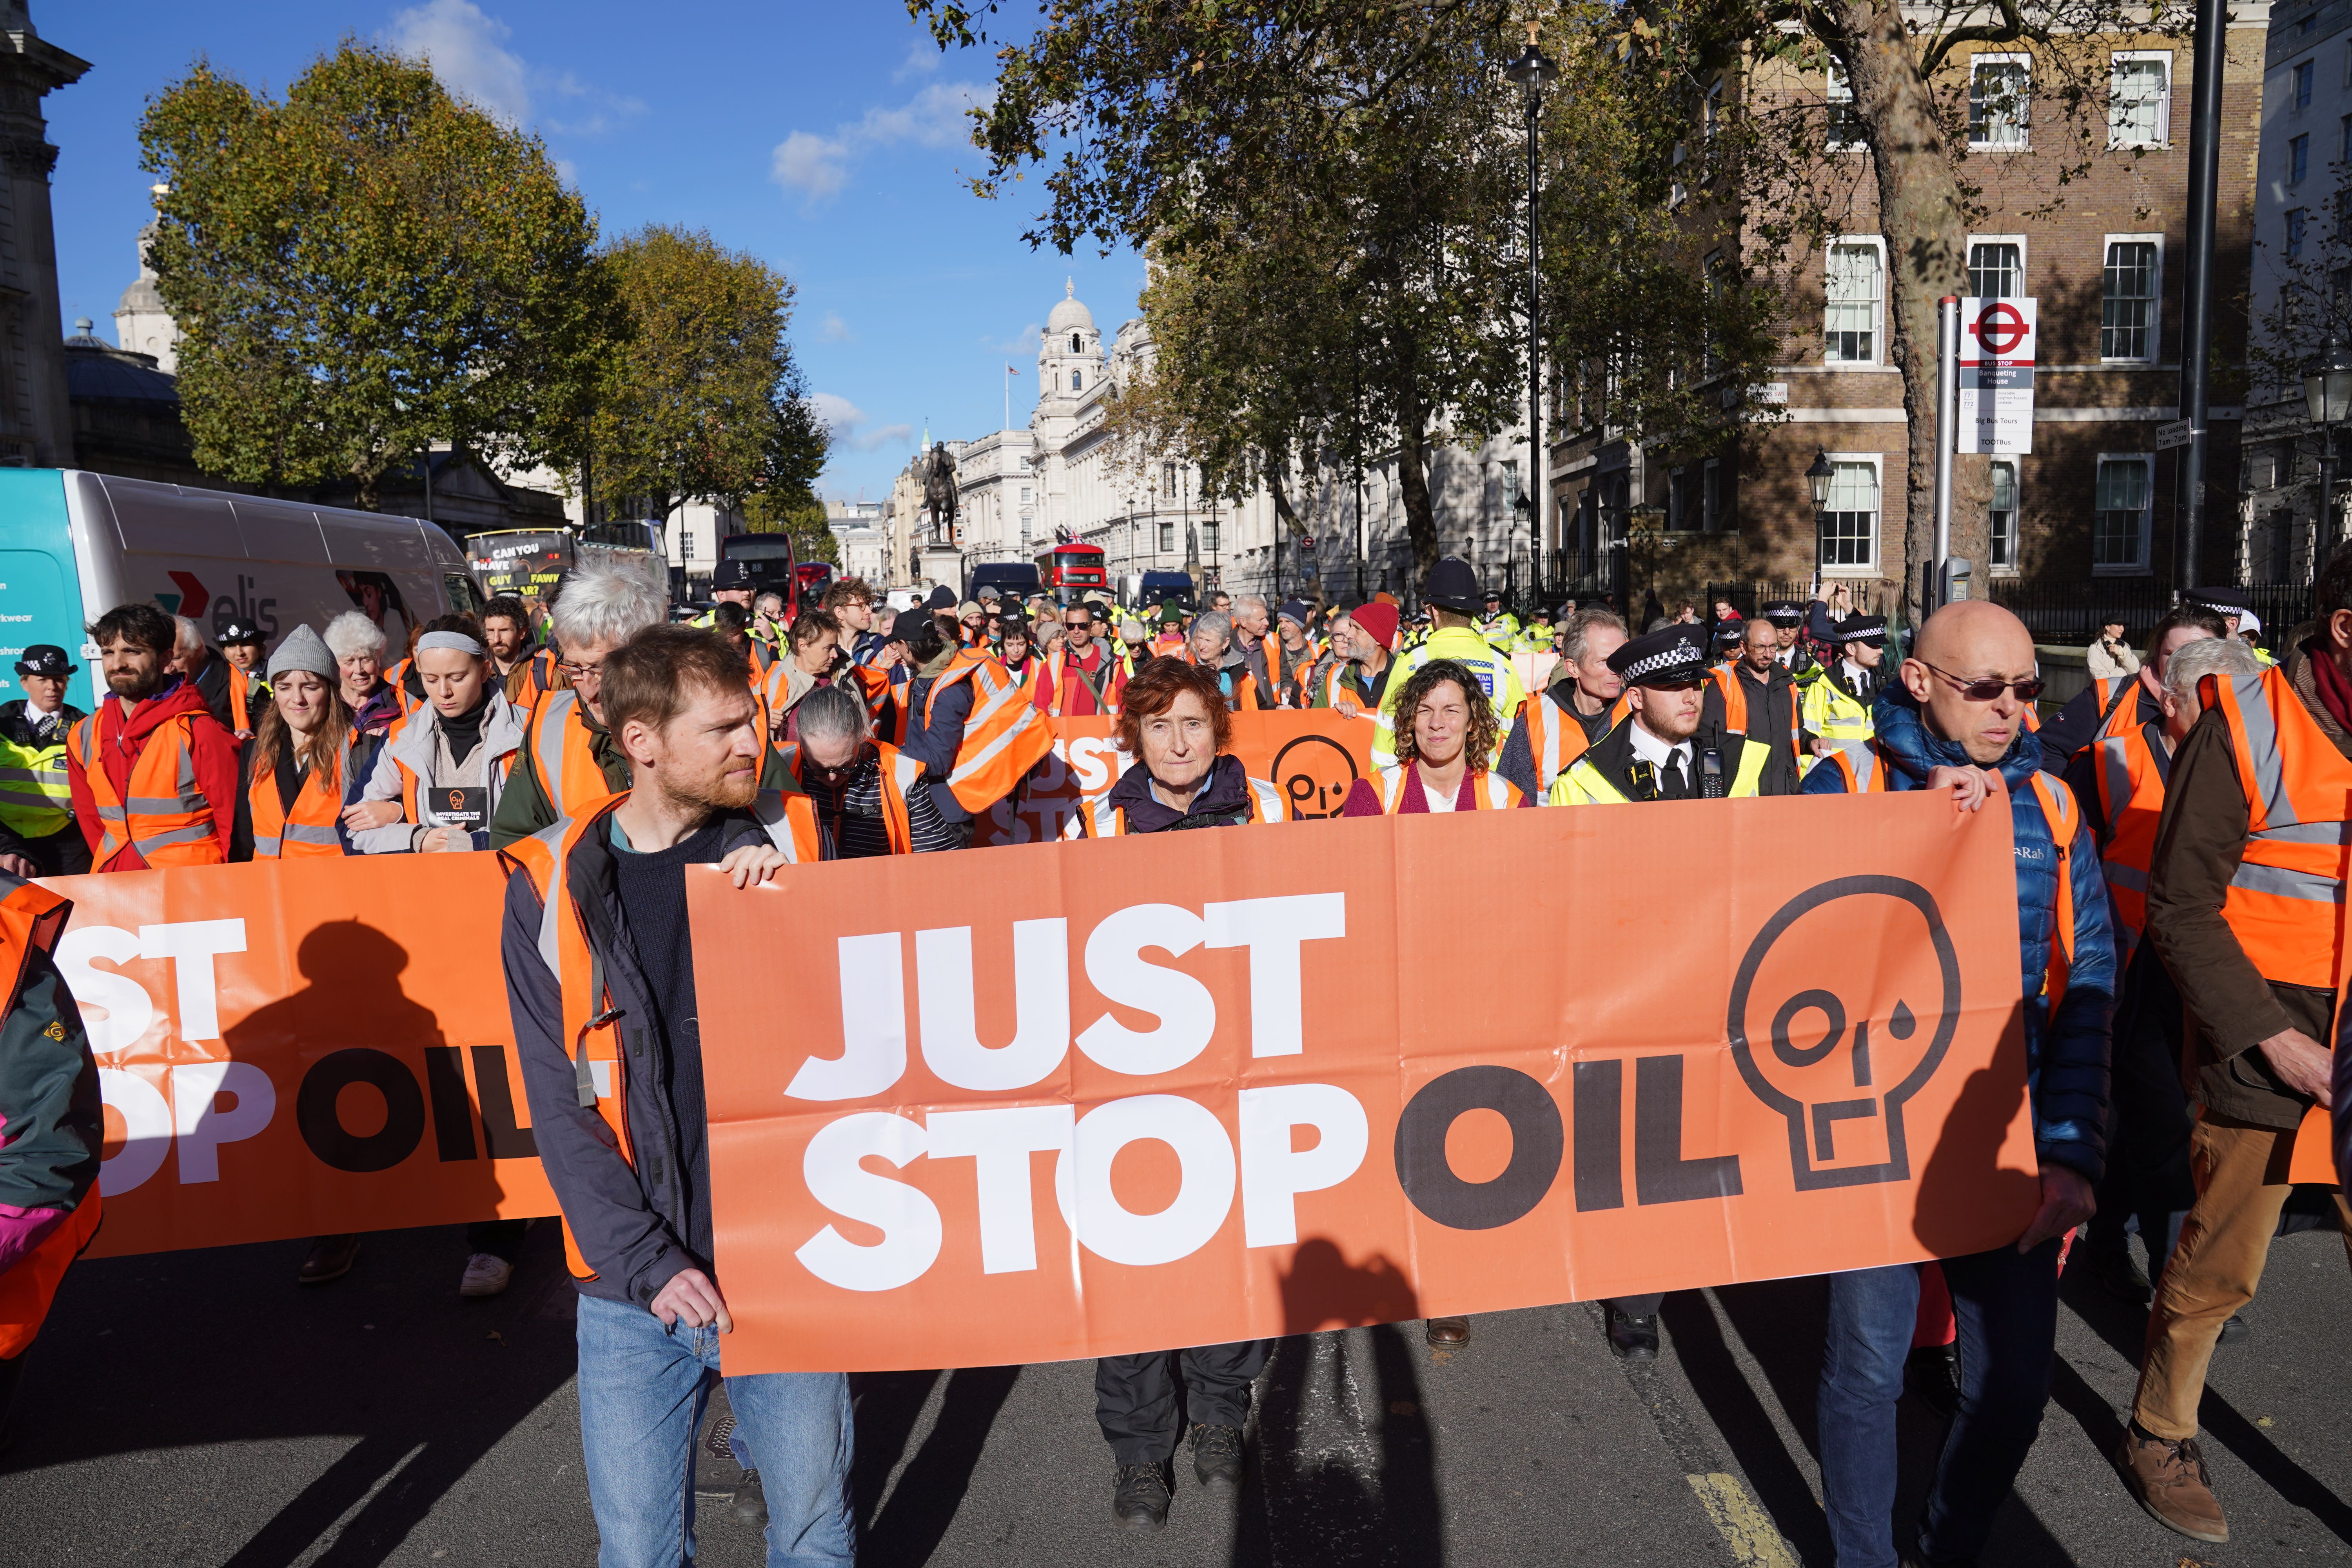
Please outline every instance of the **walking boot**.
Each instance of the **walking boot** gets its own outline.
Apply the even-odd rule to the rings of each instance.
[[[1116,1468],[1113,1512],[1122,1526],[1138,1532],[1157,1531],[1165,1527],[1170,1506],[1170,1493],[1161,1465],[1120,1465]]]
[[[1612,1303],[1605,1306],[1608,1340],[1612,1352],[1622,1359],[1633,1362],[1651,1362],[1655,1360],[1660,1347],[1656,1315],[1636,1317],[1622,1312]]]
[[[1241,1429],[1229,1426],[1197,1424],[1192,1428],[1193,1467],[1197,1482],[1204,1488],[1226,1489],[1237,1488],[1242,1479],[1244,1455]]]
[[[2230,1538],[2226,1519],[2212,1491],[2209,1472],[2196,1439],[2168,1440],[2147,1434],[2134,1422],[2127,1427],[2114,1458],[2129,1490],[2151,1516],[2172,1530],[2200,1542],[2224,1544]]]

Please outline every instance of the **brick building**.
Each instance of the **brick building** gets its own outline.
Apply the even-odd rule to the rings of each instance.
[[[2021,46],[1961,45],[1943,67],[1948,81],[1970,92],[1969,153],[1960,170],[1987,211],[1967,236],[1970,294],[2036,298],[2041,331],[2032,452],[2013,457],[1961,456],[1958,491],[1988,498],[1954,517],[1954,552],[1974,561],[1978,582],[1998,598],[2095,591],[2126,604],[2156,603],[2176,580],[2175,452],[2157,452],[2156,426],[2178,416],[2191,56],[2185,41],[2156,34],[2069,39],[2076,72],[2106,70],[2109,100],[2085,135],[2033,110],[2037,78],[2054,98],[2058,68]],[[1834,143],[1843,84],[1832,74],[1772,61],[1722,87],[1762,108],[1807,100],[1824,105],[1832,142],[1821,177],[1853,190],[1841,228],[1819,247],[1787,258],[1780,357],[1761,386],[1726,389],[1727,424],[1713,449],[1653,452],[1593,421],[1601,412],[1567,393],[1550,466],[1564,556],[1610,561],[1632,603],[1649,588],[1664,601],[1699,597],[1710,583],[1849,580],[1866,602],[1889,603],[1903,574],[1906,422],[1892,344],[1886,240],[1879,231],[1867,151]],[[2217,376],[2234,379],[2246,356],[2245,289],[2267,5],[2232,10],[2224,83],[2215,345]],[[2208,582],[2227,572],[2242,382],[2222,378],[2215,384],[2208,466]],[[1751,246],[1753,213],[1710,217],[1703,185],[1692,191],[1694,226],[1712,222],[1724,247]],[[1806,473],[1819,452],[1832,467],[1829,501],[1817,521]]]

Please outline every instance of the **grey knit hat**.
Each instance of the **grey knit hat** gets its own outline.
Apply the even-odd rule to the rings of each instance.
[[[340,674],[339,663],[320,635],[306,624],[296,626],[271,654],[267,668],[268,677],[274,680],[287,671],[298,670],[312,673],[331,684],[338,680]]]

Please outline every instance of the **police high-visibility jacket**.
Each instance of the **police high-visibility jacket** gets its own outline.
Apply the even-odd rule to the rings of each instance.
[[[338,829],[356,736],[347,736],[338,757],[329,768],[312,767],[305,773],[290,810],[281,806],[274,758],[252,756],[247,796],[256,860],[345,855],[346,851]]]
[[[103,1131],[98,1074],[78,1012],[50,958],[72,905],[41,886],[0,872],[0,978],[7,986],[5,1016],[0,1016],[0,1121],[7,1129],[8,1161],[0,1166],[0,1358],[15,1359],[33,1343],[62,1277],[97,1229],[102,1203],[97,1183]]]
[[[1843,750],[1859,749],[1874,734],[1872,707],[1854,696],[1843,683],[1842,667],[1832,667],[1825,671],[1822,678],[1801,689],[1802,729]],[[1801,764],[1811,761],[1801,752]]]
[[[1523,798],[1520,790],[1495,773],[1481,770],[1470,775],[1473,810],[1515,809],[1520,806]],[[1404,764],[1378,769],[1375,784],[1380,794],[1382,814],[1396,814],[1402,800],[1409,770]]]
[[[45,741],[33,731],[26,702],[20,699],[0,707],[0,824],[23,838],[47,837],[66,828],[72,818],[72,795],[67,759],[67,737],[72,725],[87,716],[67,705]]]
[[[1616,774],[1632,751],[1628,731],[1634,721],[1629,718],[1561,772],[1551,789],[1547,804],[1553,806],[1591,804],[1628,804],[1644,798],[1631,792]],[[1771,749],[1741,734],[1727,733],[1720,736],[1727,779],[1724,799],[1758,797]],[[1697,797],[1703,748],[1697,742],[1709,738],[1703,734],[1695,740],[1691,762],[1693,799]]]
[[[93,867],[101,869],[127,847],[135,847],[149,868],[224,864],[227,847],[216,831],[215,807],[198,784],[193,730],[200,710],[172,714],[151,731],[131,769],[127,800],[120,796],[99,752],[99,716],[88,716],[72,726],[68,737],[68,754],[81,769],[100,824],[101,842],[94,853]]]
[[[2248,833],[2240,864],[2224,898],[2221,914],[2249,960],[2267,982],[2334,992],[2342,984],[2346,896],[2345,844],[2352,833],[2352,762],[2344,758],[2309,714],[2281,668],[2265,665],[2259,675],[2235,678],[2208,676],[2200,687],[2208,711],[2218,706],[2225,715],[2249,815]]]
[[[2152,854],[2164,805],[2167,762],[2160,752],[2161,721],[2104,736],[2098,742],[2095,777],[2107,833],[2101,847],[2101,862],[2117,927],[2119,969],[2129,958],[2146,925],[2146,901]]]
[[[907,803],[908,792],[920,785],[924,771],[921,763],[887,742],[877,742],[883,787],[879,790],[887,837],[891,855],[901,855],[912,853],[911,827]],[[807,788],[803,771],[803,747],[796,742],[779,746],[779,752],[796,784]]]
[[[576,1104],[594,1107],[614,1137],[617,1152],[634,1169],[635,1163],[626,1100],[627,1073],[621,1058],[621,1016],[614,1007],[600,962],[592,952],[568,875],[572,851],[590,831],[600,831],[613,811],[628,799],[625,791],[583,803],[581,811],[501,851],[510,870],[529,877],[543,908],[536,942],[540,957],[558,981],[563,1004],[560,1038],[573,1062]],[[812,805],[806,796],[763,790],[752,810],[770,843],[796,865],[818,859],[819,840]],[[597,1273],[583,1257],[567,1222],[565,1242],[570,1268],[576,1279],[594,1279]]]
[[[229,700],[232,730],[242,735],[251,733],[256,727],[256,715],[258,709],[271,700],[270,688],[263,678],[249,674],[232,664],[229,668]]]
[[[1507,736],[1528,693],[1508,656],[1498,652],[1476,631],[1465,626],[1450,626],[1438,629],[1424,643],[1410,647],[1396,658],[1376,719],[1376,731],[1370,754],[1374,767],[1391,766],[1396,761],[1393,740],[1396,704],[1415,671],[1433,659],[1450,659],[1465,665],[1478,679],[1492,706],[1496,721],[1497,746],[1489,764],[1499,759],[1501,740]]]
[[[932,683],[925,700],[925,723],[928,731],[941,693],[959,682],[971,681],[971,700],[947,784],[958,804],[975,816],[1008,795],[1030,770],[1051,752],[1053,736],[1042,712],[1024,699],[1003,663],[980,649],[960,650]]]
[[[1536,770],[1539,801],[1549,805],[1550,792],[1561,771],[1578,760],[1590,746],[1585,731],[1576,716],[1566,710],[1549,688],[1543,692],[1532,694],[1520,710],[1527,726],[1530,755]],[[1610,709],[1610,728],[1624,723],[1631,711],[1630,697],[1622,692]],[[1575,689],[1565,683],[1557,689],[1566,693]]]

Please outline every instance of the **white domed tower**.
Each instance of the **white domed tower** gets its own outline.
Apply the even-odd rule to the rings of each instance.
[[[1090,310],[1074,298],[1074,279],[1066,281],[1066,299],[1053,307],[1043,332],[1038,361],[1040,405],[1057,398],[1073,402],[1092,387],[1101,373],[1101,342]]]

